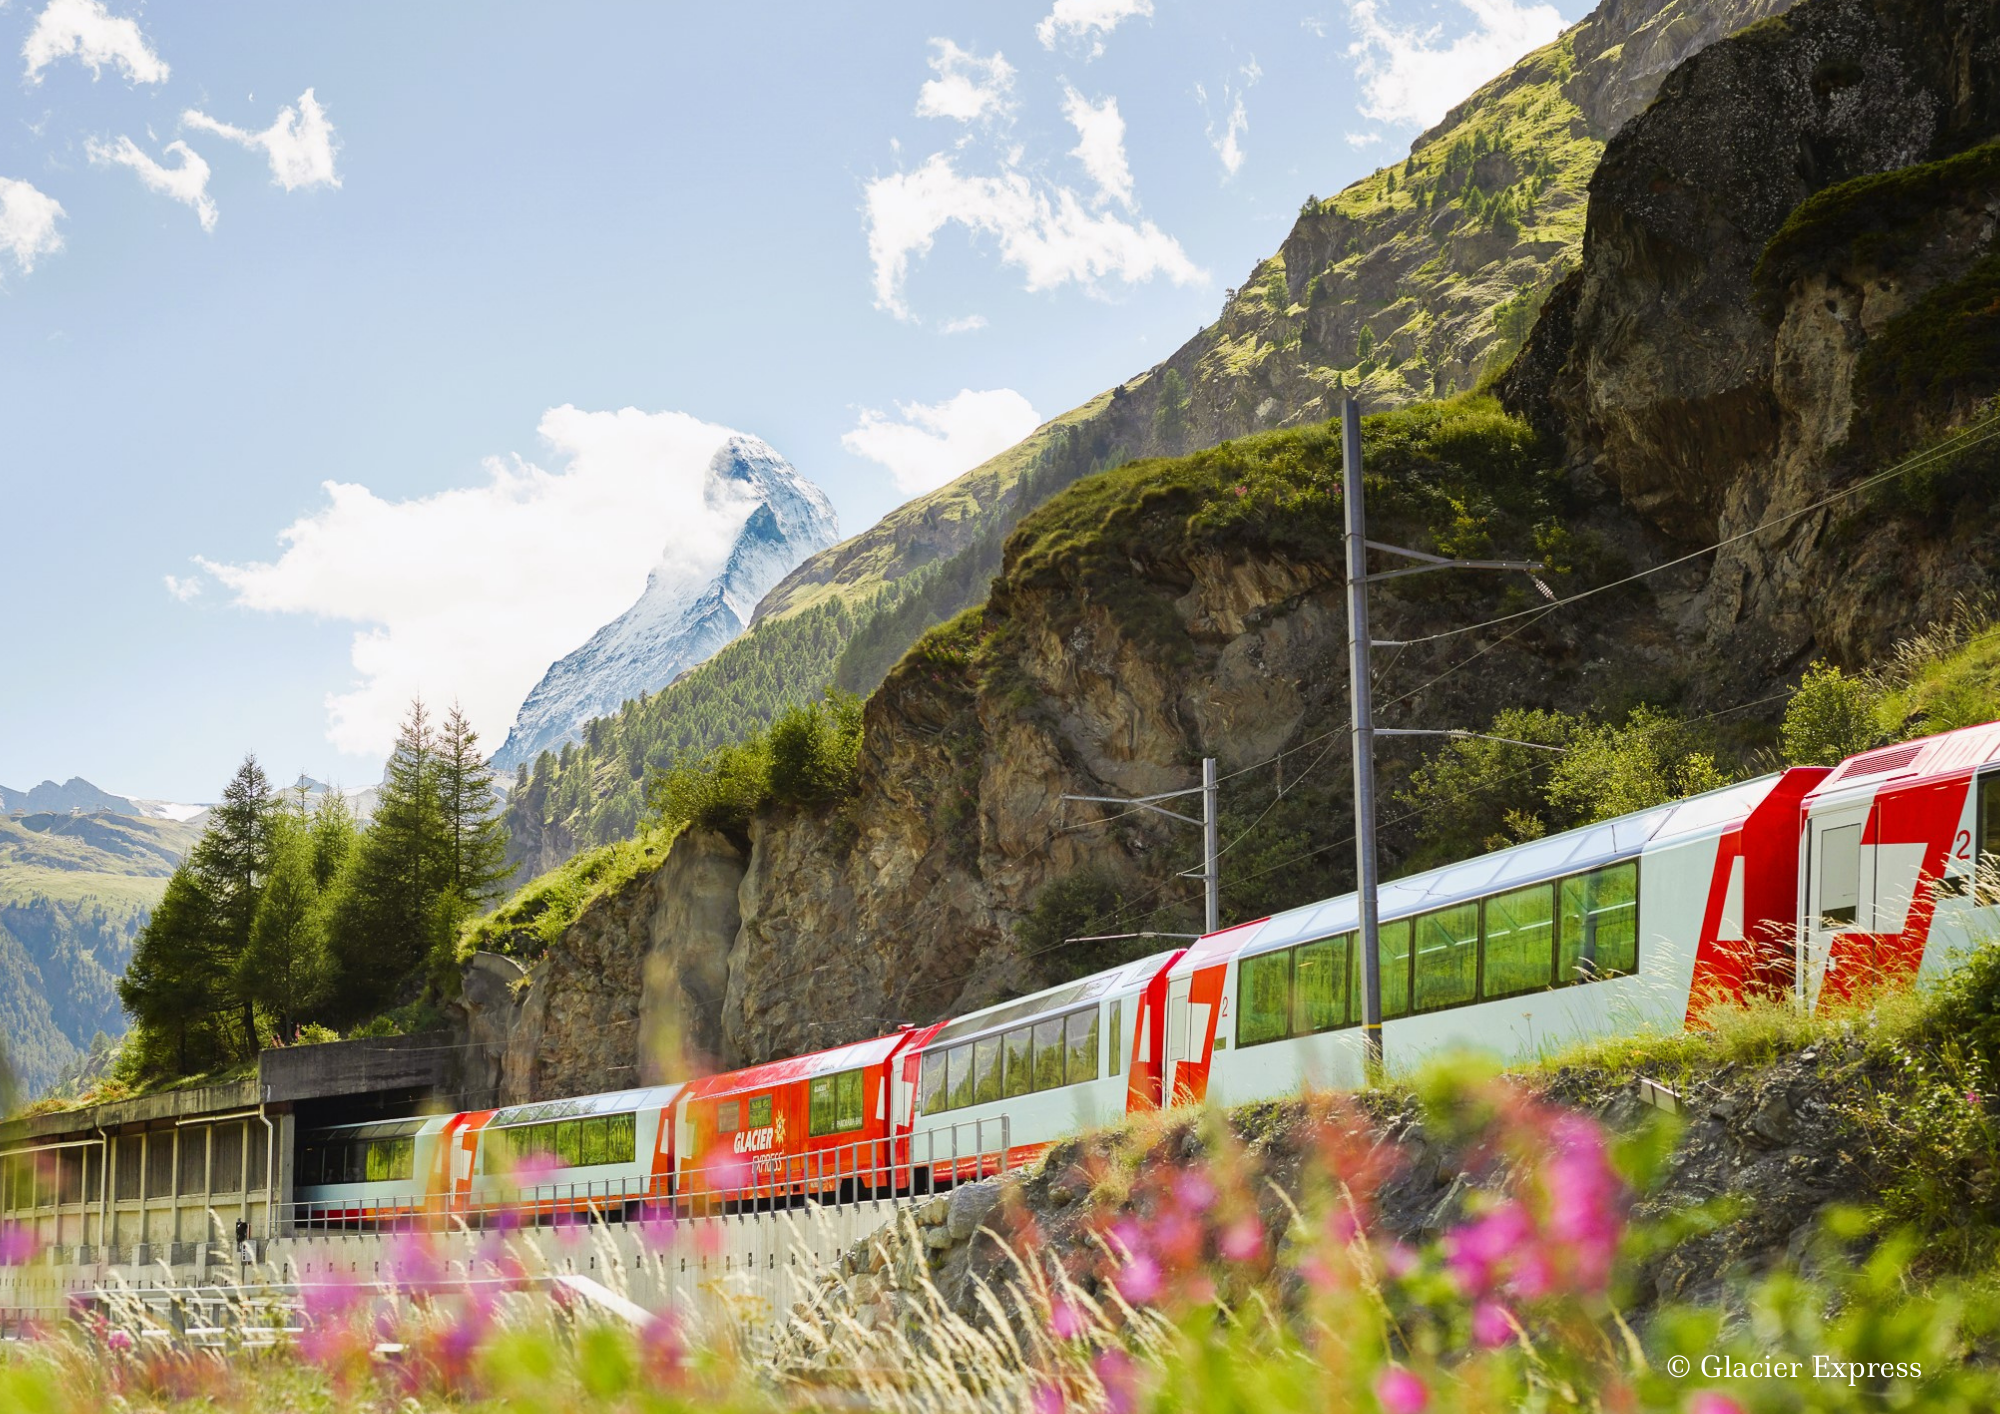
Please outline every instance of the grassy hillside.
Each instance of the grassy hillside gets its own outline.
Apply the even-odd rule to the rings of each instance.
[[[1787,0],[1628,0],[1610,4],[1464,101],[1399,160],[1328,199],[1308,197],[1285,244],[1229,293],[1220,318],[1167,360],[1042,427],[1021,443],[800,566],[761,602],[750,633],[667,689],[593,727],[583,747],[539,760],[507,809],[511,856],[529,875],[635,831],[647,773],[731,741],[832,684],[866,694],[921,633],[983,599],[1007,533],[1023,514],[1084,473],[1139,457],[1186,454],[1252,433],[1325,421],[1350,390],[1376,411],[1473,388],[1521,347],[1548,292],[1577,259],[1589,182],[1612,130],[1650,99],[1664,73],[1688,53],[1790,4]]]
[[[137,934],[164,890],[166,879],[199,830],[178,822],[109,815],[43,814],[0,819],[0,1038],[15,1074],[29,1095],[45,1089],[88,1048],[95,1033],[120,1034],[126,1025],[115,991]]]

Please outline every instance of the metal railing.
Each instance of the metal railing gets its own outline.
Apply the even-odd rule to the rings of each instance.
[[[299,1201],[277,1205],[270,1236],[351,1232],[485,1231],[585,1222],[646,1222],[688,1217],[773,1211],[813,1204],[839,1204],[938,1192],[954,1184],[1006,1173],[1012,1165],[1009,1119],[1002,1116],[929,1129],[910,1136],[860,1140],[799,1155],[737,1155],[725,1150],[671,1175],[569,1183],[488,1181],[492,1188],[463,1197],[416,1193]]]

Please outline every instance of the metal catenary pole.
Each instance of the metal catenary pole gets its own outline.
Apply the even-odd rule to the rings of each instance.
[[[1219,929],[1219,835],[1217,762],[1213,757],[1205,757],[1202,762],[1202,784],[1196,787],[1133,798],[1063,794],[1061,800],[1135,806],[1201,828],[1203,833],[1203,863],[1200,870],[1186,872],[1183,876],[1203,879],[1205,887],[1204,935]],[[1202,815],[1199,819],[1161,806],[1157,802],[1195,794],[1202,796]],[[1064,940],[1071,941],[1096,941],[1119,937],[1184,937],[1190,935],[1156,934],[1149,932]]]
[[[1377,728],[1373,723],[1370,660],[1371,648],[1403,645],[1371,639],[1366,588],[1371,582],[1446,569],[1475,569],[1536,572],[1544,567],[1537,562],[1452,559],[1367,540],[1360,407],[1351,397],[1342,408],[1343,482],[1349,632],[1357,890],[1357,944],[1362,950],[1363,1036],[1365,1070],[1371,1081],[1380,1075],[1384,1056],[1378,904],[1378,861],[1375,830],[1373,742],[1376,735],[1483,737],[1483,733]],[[1367,553],[1371,550],[1419,562],[1414,565],[1370,575]],[[1537,578],[1536,589],[1553,603],[1554,594]]]
[[[1380,1072],[1383,1059],[1383,1025],[1377,905],[1377,858],[1375,834],[1372,703],[1370,676],[1370,634],[1367,600],[1368,570],[1359,403],[1350,398],[1343,405],[1343,492],[1346,528],[1346,552],[1358,917],[1357,944],[1362,950],[1364,1067],[1371,1080]]]

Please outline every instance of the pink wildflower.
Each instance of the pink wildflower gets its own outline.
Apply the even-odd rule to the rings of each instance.
[[[1030,1396],[1030,1405],[1035,1414],[1062,1414],[1068,1405],[1060,1388],[1052,1384],[1039,1384]]]
[[[1051,1331],[1058,1339],[1067,1340],[1074,1339],[1083,1334],[1086,1324],[1084,1313],[1076,1304],[1066,1299],[1058,1298],[1052,1306],[1050,1318]]]
[[[114,1329],[109,1332],[105,1338],[105,1342],[108,1348],[119,1353],[126,1353],[132,1351],[134,1344],[134,1339],[128,1331],[121,1329]]]
[[[1478,1302],[1472,1314],[1472,1330],[1475,1341],[1482,1346],[1490,1349],[1505,1345],[1513,1338],[1514,1330],[1505,1307],[1491,1300]]]
[[[1190,1168],[1181,1171],[1174,1180],[1173,1195],[1177,1203],[1189,1212],[1197,1214],[1204,1212],[1213,1204],[1217,1196],[1214,1185],[1205,1173],[1199,1169]]]
[[[1264,1230],[1254,1215],[1246,1215],[1231,1224],[1223,1231],[1218,1244],[1221,1255],[1230,1262],[1245,1264],[1256,1261],[1264,1252]]]
[[[1968,1106],[1976,1108],[1982,1106],[1982,1098],[1977,1090],[1972,1089],[1968,1089],[1965,1096]]]
[[[1128,1302],[1136,1305],[1148,1303],[1158,1296],[1163,1284],[1159,1264],[1148,1252],[1134,1252],[1115,1281],[1121,1294]]]
[[[678,1320],[670,1310],[655,1313],[640,1333],[639,1339],[643,1365],[654,1378],[677,1379],[687,1355]]]
[[[1694,1395],[1688,1406],[1688,1414],[1745,1414],[1742,1406],[1729,1396],[1713,1391],[1703,1391]]]
[[[33,1232],[20,1226],[11,1226],[0,1232],[0,1266],[22,1265],[33,1260],[39,1249],[39,1244]]]
[[[1405,1369],[1393,1366],[1384,1370],[1375,1382],[1374,1391],[1384,1414],[1420,1414],[1428,1406],[1428,1391],[1422,1381],[1413,1373]]]
[[[1133,1414],[1137,1404],[1138,1369],[1131,1356],[1121,1349],[1113,1348],[1100,1352],[1093,1362],[1094,1371],[1105,1392],[1105,1403],[1108,1414]]]

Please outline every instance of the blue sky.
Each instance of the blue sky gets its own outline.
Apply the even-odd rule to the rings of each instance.
[[[253,748],[272,772],[370,783],[409,691],[464,700],[491,746],[547,663],[631,603],[660,559],[699,554],[718,531],[700,517],[701,462],[727,428],[762,436],[833,497],[846,534],[1174,349],[1216,313],[1224,291],[1281,242],[1299,206],[1400,155],[1424,122],[1588,7],[1579,0],[1324,0],[1319,5],[1072,0],[986,5],[341,4],[4,0],[1,14],[0,165],[0,532],[12,601],[0,639],[0,782],[19,788],[77,773],[127,795],[205,801]]]

